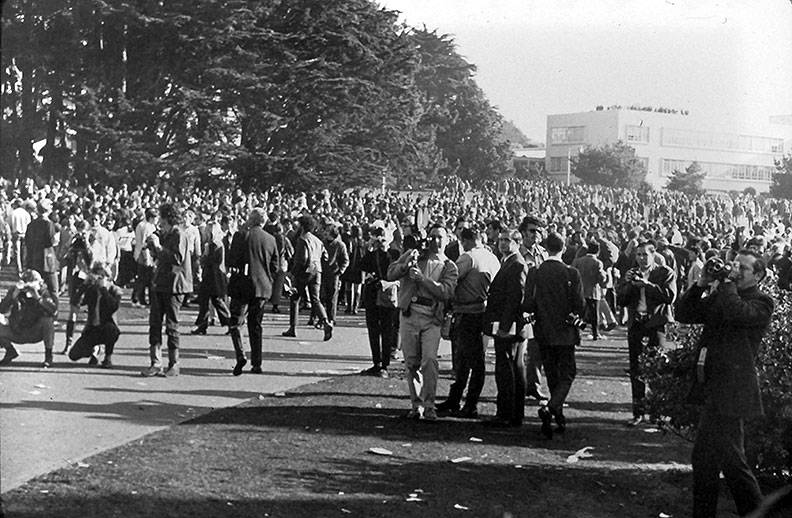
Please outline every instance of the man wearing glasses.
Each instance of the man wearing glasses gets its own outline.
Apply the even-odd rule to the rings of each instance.
[[[528,268],[537,268],[548,258],[548,253],[540,244],[543,232],[544,222],[536,216],[528,215],[522,221],[518,229],[522,237],[523,241],[520,252]],[[526,356],[525,363],[527,396],[531,397],[540,402],[546,401],[550,398],[542,392],[540,367],[542,362],[539,346],[535,339],[529,339],[526,348]]]

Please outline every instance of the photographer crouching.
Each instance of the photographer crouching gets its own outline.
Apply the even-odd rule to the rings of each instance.
[[[107,369],[112,368],[112,356],[115,344],[120,336],[120,332],[114,318],[122,297],[121,289],[112,282],[110,269],[103,263],[95,263],[91,268],[88,277],[82,286],[79,299],[88,308],[86,325],[81,335],[69,352],[69,357],[73,362],[85,358],[89,358],[89,365],[95,365],[99,362],[94,350],[99,345],[105,345],[105,355],[101,367]]]
[[[692,454],[693,480],[693,517],[716,517],[720,474],[722,470],[740,515],[746,515],[757,507],[761,500],[761,493],[756,479],[747,463],[744,446],[744,420],[764,415],[755,365],[755,360],[763,335],[768,328],[774,306],[773,299],[759,289],[758,284],[765,276],[766,266],[760,255],[751,250],[741,250],[730,266],[717,257],[711,258],[705,265],[700,280],[683,294],[678,304],[677,317],[680,322],[704,324],[699,346],[697,377],[702,387],[703,409]]]
[[[0,347],[4,348],[6,352],[0,363],[0,367],[8,365],[20,355],[14,347],[13,343],[22,344],[44,342],[45,352],[45,359],[41,367],[46,368],[51,367],[53,360],[52,350],[54,341],[54,319],[57,313],[58,305],[57,300],[44,283],[42,276],[34,270],[29,269],[23,271],[19,282],[8,291],[5,297],[0,303],[0,313],[8,315],[8,325],[0,324]]]

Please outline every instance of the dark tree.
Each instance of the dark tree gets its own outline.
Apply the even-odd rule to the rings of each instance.
[[[571,159],[571,173],[576,176],[584,183],[614,187],[637,188],[642,187],[645,183],[646,169],[642,162],[635,157],[635,149],[620,141],[614,144],[605,145],[598,147],[587,146],[578,156]]]
[[[786,156],[782,157],[782,159],[776,162],[776,171],[773,175],[772,180],[772,184],[770,187],[770,195],[777,198],[792,199],[792,152]]]
[[[667,189],[670,190],[682,192],[690,196],[696,196],[704,193],[703,183],[706,173],[702,171],[698,162],[694,161],[682,171],[678,170],[674,170],[666,186]]]

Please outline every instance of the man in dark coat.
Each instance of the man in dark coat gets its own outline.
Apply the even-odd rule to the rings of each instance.
[[[247,230],[243,230],[234,235],[229,252],[229,266],[235,274],[247,272],[252,287],[248,294],[231,293],[230,324],[230,332],[236,355],[236,363],[232,373],[236,376],[240,375],[247,362],[242,345],[239,327],[246,313],[251,352],[251,373],[262,374],[262,319],[265,305],[272,295],[274,280],[280,268],[280,260],[275,238],[263,229],[266,218],[266,212],[260,208],[253,208],[249,214],[247,222]]]
[[[326,233],[325,248],[328,252],[322,268],[321,300],[326,309],[328,322],[335,324],[339,292],[341,284],[340,278],[349,265],[349,254],[345,243],[341,240],[337,223],[331,221],[326,228]]]
[[[759,289],[758,284],[765,276],[765,265],[759,254],[751,250],[742,250],[738,254],[728,277],[718,283],[706,265],[699,281],[683,294],[677,307],[679,322],[704,324],[699,346],[699,364],[703,362],[703,386],[704,404],[692,455],[693,477],[693,517],[698,518],[712,518],[716,517],[719,486],[719,475],[722,470],[735,501],[738,513],[743,516],[756,509],[762,498],[758,484],[747,462],[744,447],[744,420],[764,415],[755,365],[755,359],[763,336],[769,325],[774,306],[773,299]],[[704,294],[709,288],[713,291],[708,297]]]
[[[5,355],[0,362],[0,366],[7,366],[20,355],[14,347],[13,343],[25,344],[43,341],[45,350],[45,360],[41,367],[46,368],[52,367],[53,357],[52,351],[54,340],[54,319],[57,314],[58,304],[57,298],[49,291],[38,272],[29,269],[23,271],[20,277],[20,282],[10,288],[0,304],[0,314],[8,314],[8,325],[0,324],[0,348],[5,349]]]
[[[118,309],[122,296],[122,290],[112,282],[110,269],[102,263],[94,263],[87,281],[81,287],[81,302],[88,307],[86,325],[81,335],[69,352],[69,357],[73,362],[85,358],[89,358],[89,365],[99,364],[94,349],[99,345],[105,345],[105,355],[101,367],[107,369],[112,368],[112,356],[115,344],[121,334],[114,317]]]
[[[38,217],[27,226],[24,243],[26,248],[25,260],[27,268],[35,270],[41,275],[48,288],[54,295],[59,292],[58,274],[60,267],[55,250],[56,232],[55,226],[50,217],[52,210],[52,202],[48,199],[43,199],[38,204]]]
[[[167,203],[159,207],[159,224],[161,236],[156,233],[149,236],[147,244],[154,253],[156,260],[156,265],[151,296],[151,305],[149,321],[150,367],[140,373],[145,377],[163,375],[167,377],[179,376],[179,315],[185,295],[193,291],[192,264],[188,237],[180,230],[181,214],[175,205]],[[162,325],[164,319],[168,350],[168,367],[163,371],[161,358],[162,340]]]
[[[501,427],[518,427],[522,425],[526,392],[525,353],[525,339],[521,333],[523,327],[522,310],[523,291],[525,284],[527,265],[520,252],[522,237],[521,232],[514,230],[504,230],[499,237],[499,248],[503,256],[500,269],[493,279],[490,287],[486,310],[484,316],[484,332],[494,337],[494,346],[496,355],[495,374],[497,390],[497,409],[495,419],[485,422],[486,426]]]
[[[210,302],[215,309],[221,326],[229,326],[230,315],[226,299],[228,282],[226,270],[225,251],[222,240],[223,234],[219,222],[210,222],[207,227],[204,249],[201,255],[200,261],[201,269],[200,284],[198,288],[198,296],[199,310],[196,319],[196,328],[189,334],[196,335],[205,335],[210,324]]]
[[[553,433],[551,419],[554,418],[561,433],[566,429],[566,422],[563,407],[576,375],[575,348],[580,342],[579,328],[574,324],[572,316],[579,317],[582,313],[585,305],[580,273],[574,268],[565,265],[562,260],[564,241],[561,236],[554,232],[549,234],[544,242],[549,256],[538,268],[532,268],[529,272],[525,290],[524,308],[526,312],[535,316],[534,335],[539,346],[550,393],[548,404],[539,408],[538,414],[542,422],[542,433],[548,438],[552,438]],[[596,257],[587,255],[592,258],[597,261]]]
[[[628,313],[627,320],[630,375],[633,406],[633,418],[628,422],[628,426],[636,426],[645,421],[645,383],[641,380],[640,357],[644,349],[643,338],[648,338],[648,347],[659,347],[665,330],[665,324],[673,321],[673,311],[672,306],[678,290],[674,271],[670,267],[659,265],[655,259],[655,244],[649,240],[638,244],[635,250],[637,267],[628,270],[617,289],[618,304],[626,308]]]

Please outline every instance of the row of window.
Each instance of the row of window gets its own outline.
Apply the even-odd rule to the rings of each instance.
[[[698,131],[663,128],[661,135],[661,145],[705,149],[718,149],[744,151],[760,153],[783,153],[783,140],[775,138],[707,132]]]
[[[760,153],[782,154],[784,150],[783,139],[745,135],[739,135],[667,128],[661,128],[661,145],[665,146],[682,147],[702,149],[716,149],[742,151]],[[585,126],[551,127],[550,132],[550,145],[585,143]],[[642,125],[626,125],[623,139],[628,143],[647,144],[650,140],[650,128]]]
[[[770,166],[705,162],[698,162],[701,169],[710,178],[728,178],[744,180],[771,181],[773,175],[776,171],[774,167]],[[661,175],[667,177],[672,175],[675,170],[684,171],[693,161],[685,160],[660,159],[660,167]],[[549,172],[567,172],[568,158],[564,157],[549,157]],[[645,157],[635,157],[648,171],[649,159]]]
[[[738,164],[707,162],[698,162],[702,171],[706,173],[709,178],[726,178],[745,180],[768,181],[772,181],[772,176],[776,171],[774,167],[758,165]],[[684,171],[693,162],[689,161],[661,159],[661,171],[663,176],[670,176],[674,170]]]

